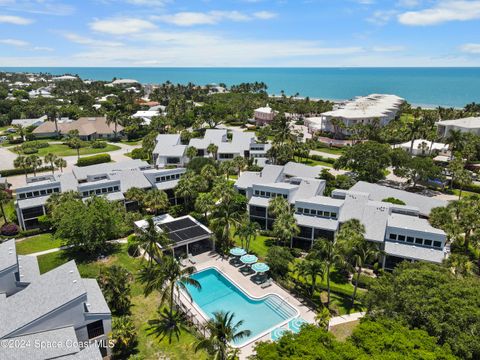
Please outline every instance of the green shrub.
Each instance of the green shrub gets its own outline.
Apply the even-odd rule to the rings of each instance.
[[[26,155],[38,153],[38,149],[35,147],[27,147],[23,149],[23,153]]]
[[[105,148],[107,147],[107,143],[105,141],[97,140],[98,141],[93,141],[91,144],[91,148]]]
[[[393,197],[389,197],[381,200],[383,201],[381,202],[385,202],[400,205],[406,205],[406,203],[399,199]]]
[[[0,175],[4,177],[19,175],[23,175],[25,173],[24,169],[19,168],[17,169],[12,169],[0,170]],[[43,167],[37,168],[36,172],[38,173],[48,171],[52,171],[51,166],[47,166]],[[33,173],[32,169],[28,167],[27,172],[29,174]]]
[[[17,138],[13,139],[14,138],[10,139],[9,138],[9,143],[12,144],[20,144],[24,142],[25,141],[21,138]]]
[[[111,158],[109,154],[99,154],[91,156],[80,158],[77,162],[77,166],[81,167],[104,163],[107,163],[111,161]]]
[[[375,280],[375,278],[362,274],[361,274],[358,280],[358,286],[361,288],[368,289]]]
[[[138,256],[138,245],[137,241],[136,236],[135,234],[132,234],[127,237],[127,251],[130,256]]]
[[[310,159],[317,161],[320,161],[328,163],[333,164],[335,163],[335,159],[321,156],[322,155],[310,155]]]
[[[146,159],[147,157],[144,149],[140,148],[136,148],[132,150],[130,154],[132,159]]]
[[[19,238],[32,236],[41,234],[45,232],[46,231],[40,228],[38,228],[36,229],[24,230],[19,232]]]

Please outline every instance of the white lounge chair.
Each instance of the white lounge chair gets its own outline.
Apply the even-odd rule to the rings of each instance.
[[[269,279],[268,279],[263,283],[259,286],[263,289],[264,289],[272,285],[273,281],[270,277]]]
[[[191,264],[196,264],[196,262],[193,258],[192,254],[189,253],[188,255],[188,259]]]

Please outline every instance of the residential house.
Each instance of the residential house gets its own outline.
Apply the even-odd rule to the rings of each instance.
[[[47,117],[48,116],[44,115],[38,118],[26,119],[13,119],[11,123],[12,127],[14,125],[19,125],[23,127],[24,128],[32,126],[38,126],[42,124],[47,120]]]
[[[254,110],[254,118],[256,125],[260,125],[259,126],[271,124],[271,123],[274,119],[275,115],[279,112],[273,110],[268,104],[264,107],[261,107]]]
[[[469,117],[467,118],[458,119],[450,120],[446,120],[440,121],[436,123],[439,137],[446,138],[449,136],[451,130],[458,130],[464,133],[472,133],[476,135],[480,135],[480,117]]]
[[[397,145],[392,146],[396,149],[398,147],[408,152],[412,149],[411,154],[414,156],[424,156],[433,154],[443,156],[450,156],[450,153],[448,144],[440,143],[422,139],[413,140],[413,148],[412,145],[412,141],[410,141]]]
[[[446,243],[446,235],[442,230],[434,228],[429,224],[427,219],[432,208],[446,205],[445,201],[365,182],[359,182],[348,190],[333,190],[331,197],[323,196],[326,181],[316,179],[321,169],[314,169],[303,164],[289,163],[284,166],[266,165],[261,172],[244,172],[235,183],[236,189],[247,196],[250,219],[259,223],[263,229],[271,229],[275,220],[274,216],[269,213],[268,207],[271,199],[278,196],[285,198],[294,210],[294,215],[301,232],[292,239],[292,246],[310,249],[317,238],[334,239],[342,224],[351,219],[358,219],[366,228],[365,238],[378,244],[385,253],[382,261],[384,268],[391,269],[399,262],[404,260],[440,263],[448,256],[449,249]],[[402,201],[407,205],[399,205],[381,201],[392,196]]]
[[[115,124],[113,123],[108,124],[106,117],[83,117],[76,120],[66,120],[57,122],[58,130],[61,136],[65,136],[71,131],[77,130],[81,140],[87,141],[101,139],[107,140],[115,137]],[[31,132],[38,138],[52,137],[56,135],[56,127],[54,122],[46,121]],[[117,136],[123,136],[123,126],[117,124]]]
[[[14,239],[0,243],[0,341],[5,344],[14,343],[24,344],[21,346],[0,346],[0,359],[101,359],[109,353],[108,336],[112,329],[112,319],[111,312],[96,280],[81,277],[73,260],[43,274],[40,273],[36,257],[17,255]]]

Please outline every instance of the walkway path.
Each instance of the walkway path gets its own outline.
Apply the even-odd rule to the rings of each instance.
[[[30,256],[35,256],[35,257],[46,254],[52,253],[70,248],[71,247],[73,247],[73,245],[67,245],[69,246],[64,246],[56,248],[54,248],[38,252],[29,254],[26,255]],[[127,243],[127,239],[125,238],[121,238],[123,239],[119,239],[108,241],[109,242],[114,243],[125,244]],[[16,241],[20,241],[24,239],[20,239]]]
[[[348,314],[331,318],[330,322],[329,323],[329,328],[333,326],[334,326],[350,322],[359,320],[361,318],[365,315],[365,312],[360,312],[356,313]]]
[[[310,155],[318,155],[327,158],[337,159],[342,156],[341,155],[324,152],[320,150],[310,150]]]
[[[16,154],[3,147],[0,147],[0,170],[12,169],[13,167],[13,163],[17,156]]]

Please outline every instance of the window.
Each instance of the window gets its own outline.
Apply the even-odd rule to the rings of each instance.
[[[119,191],[119,186],[114,186],[114,191]]]
[[[317,213],[317,211],[313,209],[310,210],[311,215],[316,215]]]
[[[39,191],[34,191],[33,194],[33,196],[39,196]]]
[[[255,190],[255,195],[259,196],[258,195],[261,193],[257,190]]]
[[[162,175],[161,180],[163,183],[166,179],[166,177],[164,176],[163,177]]]
[[[395,234],[390,233],[389,238],[391,240],[396,240],[397,239],[397,235]]]
[[[32,192],[28,192],[26,195],[27,198],[29,198],[33,196]]]
[[[303,213],[304,209],[303,208],[299,208],[298,207],[297,212],[302,213]]]
[[[433,242],[434,246],[434,247],[439,248],[441,248],[442,244],[440,241],[435,241]]]
[[[317,210],[317,216],[323,216],[323,212],[319,210]]]
[[[46,190],[42,190],[40,191],[41,195],[46,195]]]
[[[322,214],[326,217],[330,217],[330,212],[325,212]]]
[[[84,197],[88,196],[88,192],[82,192],[82,196]]]
[[[401,241],[405,241],[405,235],[398,235],[398,236],[397,240]]]
[[[432,244],[432,240],[426,239],[424,241],[424,245],[427,246],[431,246]]]
[[[108,192],[112,192],[113,191],[113,187],[108,187]]]
[[[304,213],[308,215],[309,213],[310,215],[310,209],[304,209]]]
[[[337,215],[337,214],[332,212],[330,215],[331,217],[336,219]]]
[[[271,197],[271,192],[266,192],[266,197]]]
[[[99,320],[97,321],[96,321],[87,325],[88,338],[91,339],[95,338],[104,334],[103,320]]]
[[[413,243],[414,242],[414,238],[409,236],[407,238],[407,242],[409,243]]]
[[[50,194],[53,192],[53,189],[47,189],[47,193]]]
[[[284,194],[283,197],[283,198],[288,199],[288,195]]]
[[[60,192],[60,189],[59,188],[55,188],[52,190],[56,193]]]
[[[422,245],[423,243],[423,239],[421,238],[416,238],[415,240],[415,244],[417,244]]]
[[[96,189],[95,192],[97,194],[101,194],[101,189]]]
[[[21,199],[25,199],[26,195],[25,193],[21,193],[20,195],[19,193],[19,198]]]
[[[155,182],[160,182],[160,177],[156,177],[155,180]]]

